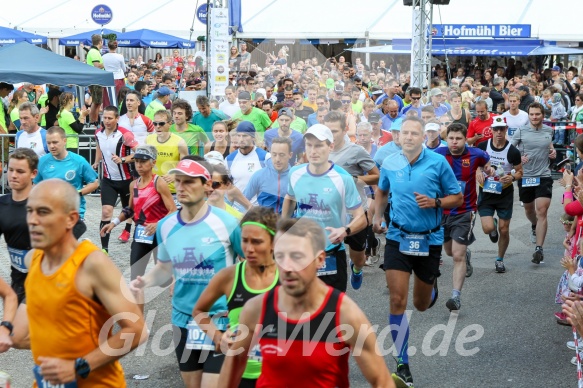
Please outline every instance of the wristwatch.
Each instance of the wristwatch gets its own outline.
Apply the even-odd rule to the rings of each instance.
[[[90,367],[88,363],[85,359],[81,358],[77,358],[75,361],[75,370],[76,374],[85,379],[89,375],[90,371]]]
[[[78,190],[79,196],[82,197],[83,197],[83,194],[81,190]]]
[[[11,322],[7,321],[3,321],[1,322],[0,323],[0,327],[6,327],[9,331],[9,335],[12,335],[13,333],[13,326]]]
[[[345,227],[345,231],[347,236],[349,236],[351,233],[351,228],[349,227]]]
[[[123,163],[121,164],[126,163],[126,159],[125,158],[121,158],[121,163]]]
[[[435,198],[435,207],[437,208],[441,208],[441,200],[439,198]]]

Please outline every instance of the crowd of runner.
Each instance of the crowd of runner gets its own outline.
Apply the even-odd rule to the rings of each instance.
[[[368,67],[358,57],[353,65],[342,57],[319,64],[316,58],[288,64],[285,48],[261,67],[253,63],[245,43],[232,47],[229,82],[222,102],[199,95],[195,108],[176,95],[179,90],[205,90],[204,63],[174,51],[174,57],[124,61],[113,41],[103,56],[101,36],[94,36],[86,63],[115,73],[118,106],[111,106],[100,86],[90,86],[86,96],[77,96],[75,88],[0,85],[0,96],[10,104],[0,110],[0,133],[15,133],[13,149],[4,160],[10,193],[0,197],[0,232],[5,236],[11,263],[11,287],[0,280],[0,294],[4,299],[4,316],[0,328],[0,353],[12,347],[32,350],[37,384],[67,384],[75,380],[78,386],[126,386],[118,359],[148,338],[143,317],[145,288],[171,287],[175,352],[184,386],[348,386],[348,349],[372,386],[413,387],[408,350],[410,328],[405,312],[413,273],[413,305],[423,312],[437,303],[442,252],[453,259],[453,289],[444,298],[445,309],[460,312],[464,279],[473,275],[471,245],[476,239],[473,230],[478,213],[483,231],[497,248],[492,271],[505,273],[516,182],[518,195],[531,226],[532,262],[536,267],[545,262],[544,247],[553,188],[550,165],[572,140],[578,157],[583,156],[583,137],[548,124],[583,121],[583,101],[577,69],[556,67],[532,74],[511,58],[505,68],[493,62],[488,69],[445,69],[438,66],[428,90],[409,86],[409,75],[385,67],[383,60]],[[566,254],[561,263],[566,269],[557,291],[556,302],[565,304],[556,319],[583,332],[581,236],[583,209],[583,173],[577,165],[558,163],[565,168],[562,179]],[[359,307],[345,294],[348,283],[358,291],[364,282],[363,267],[380,260],[390,294],[388,321],[398,360],[392,378],[376,343],[369,321]],[[123,222],[120,242],[132,241],[128,254],[131,270],[129,286],[108,256],[111,231]],[[82,238],[85,231],[85,196],[99,189],[101,198],[100,237],[100,247]],[[96,157],[92,165],[79,154],[79,134],[96,123]],[[99,338],[101,326],[118,312],[132,315],[118,321],[121,330]],[[124,348],[124,352],[111,353],[94,344],[106,341],[110,349]],[[304,338],[314,344],[306,354]],[[122,210],[113,214],[118,199]],[[130,347],[123,341],[133,334]]]

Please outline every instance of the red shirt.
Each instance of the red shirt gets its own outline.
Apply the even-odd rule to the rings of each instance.
[[[476,118],[472,121],[470,123],[468,127],[467,138],[471,138],[478,134],[484,135],[474,143],[474,147],[475,146],[492,138],[492,133],[491,126],[493,122],[493,117],[497,116],[490,113],[488,120],[483,120]]]
[[[377,146],[381,147],[382,146],[394,140],[393,139],[391,132],[387,131],[381,129],[381,135],[377,142],[376,141]]]

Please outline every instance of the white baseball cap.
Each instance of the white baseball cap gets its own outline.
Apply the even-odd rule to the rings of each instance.
[[[331,143],[335,142],[334,141],[333,135],[330,129],[326,126],[322,124],[316,124],[312,126],[311,126],[304,135],[305,138],[307,135],[311,135],[315,136],[318,140],[323,141],[327,140]]]

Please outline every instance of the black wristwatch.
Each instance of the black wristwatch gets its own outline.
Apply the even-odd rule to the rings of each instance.
[[[81,358],[77,358],[75,361],[75,370],[76,374],[83,378],[87,378],[90,372],[90,367],[88,363],[85,359]]]
[[[347,236],[349,236],[351,233],[351,228],[349,227],[345,227],[345,231]]]
[[[435,198],[435,207],[437,208],[441,208],[441,200],[439,198]]]
[[[12,335],[13,333],[13,326],[11,322],[7,321],[3,321],[1,322],[0,323],[0,327],[6,327],[9,331],[9,335]]]
[[[121,164],[126,163],[126,159],[125,158],[121,158],[121,163],[123,163]]]

